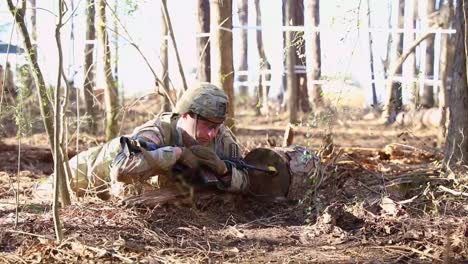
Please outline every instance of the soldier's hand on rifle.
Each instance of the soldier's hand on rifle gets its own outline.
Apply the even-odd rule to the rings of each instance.
[[[183,165],[190,169],[195,170],[199,169],[200,167],[204,167],[219,175],[223,175],[227,173],[228,169],[224,161],[219,158],[214,151],[207,147],[199,145],[189,147],[179,148],[180,152],[178,162]]]
[[[228,170],[225,163],[220,159],[214,151],[207,147],[199,145],[194,145],[196,146],[192,146],[188,149],[190,149],[192,153],[198,160],[199,165],[208,169],[209,169],[216,174],[221,175],[222,175],[226,174]]]
[[[200,163],[198,157],[194,155],[190,148],[184,147],[182,148],[178,148],[179,151],[180,149],[180,154],[178,154],[179,158],[178,157],[178,162],[183,165],[192,170],[196,170],[200,167]]]

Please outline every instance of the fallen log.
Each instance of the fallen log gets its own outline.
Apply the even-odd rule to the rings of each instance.
[[[441,121],[443,116],[442,110],[439,108],[431,108],[427,109],[423,109],[413,110],[405,112],[401,112],[397,115],[395,124],[402,127],[409,127],[413,126],[422,128],[423,127],[431,128],[432,127],[440,127],[442,123]]]
[[[398,143],[393,143],[386,145],[383,150],[388,156],[389,154],[390,159],[400,159],[404,158],[415,159],[423,159],[427,160],[440,158],[438,157],[440,156],[436,153],[424,150],[423,149],[408,145],[406,145]]]

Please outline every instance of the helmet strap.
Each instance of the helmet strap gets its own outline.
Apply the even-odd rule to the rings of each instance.
[[[199,116],[198,114],[195,114],[195,118],[194,131],[193,129],[194,134],[193,138],[194,138],[196,142],[198,142],[197,133],[197,128],[198,124]]]

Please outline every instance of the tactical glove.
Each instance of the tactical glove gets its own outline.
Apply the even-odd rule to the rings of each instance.
[[[178,160],[181,164],[189,168],[190,169],[195,170],[199,168],[200,167],[199,158],[196,156],[194,154],[191,150],[190,148],[182,148],[182,152]]]
[[[196,145],[189,148],[193,154],[195,156],[196,156],[200,165],[209,169],[218,175],[223,175],[227,173],[228,171],[228,167],[227,169],[225,162],[220,159],[214,151],[207,147],[199,145]]]

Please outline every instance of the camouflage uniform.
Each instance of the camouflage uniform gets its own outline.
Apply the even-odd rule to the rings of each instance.
[[[92,148],[72,158],[69,163],[72,173],[71,188],[79,195],[83,195],[86,190],[92,190],[97,191],[99,197],[106,199],[111,194],[115,196],[124,196],[128,189],[137,186],[155,175],[167,175],[171,174],[172,167],[176,164],[177,160],[174,147],[184,147],[180,130],[177,126],[177,122],[181,116],[177,113],[163,113],[158,117],[136,128],[129,137],[135,139],[142,139],[146,142],[153,143],[159,147],[155,150],[144,151],[127,156],[114,163],[116,157],[122,153],[120,137],[112,140],[104,145]],[[227,96],[218,88],[206,83],[201,85],[202,89],[189,89],[179,101],[176,111],[182,114],[190,111],[208,117],[223,117],[215,110],[219,110],[225,114],[227,104],[218,104],[223,100],[227,101]],[[232,132],[221,123],[219,132],[213,141],[208,146],[223,160],[240,158],[239,146],[234,138]],[[231,170],[231,181],[229,187],[222,188],[228,191],[245,191],[248,183],[246,171],[234,166]],[[203,93],[208,90],[208,95]],[[214,100],[206,100],[210,97]]]

